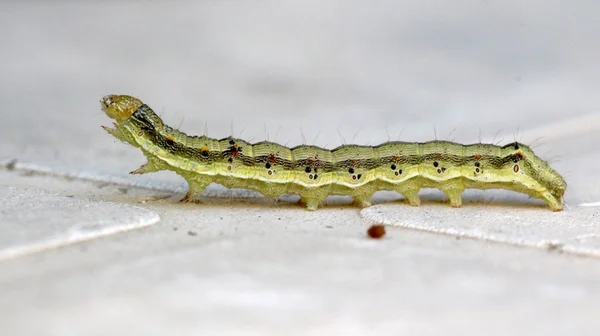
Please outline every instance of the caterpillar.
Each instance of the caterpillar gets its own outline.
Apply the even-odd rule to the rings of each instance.
[[[226,187],[256,190],[267,197],[274,198],[283,194],[297,194],[307,210],[316,210],[328,195],[345,195],[353,197],[355,205],[366,207],[372,205],[371,197],[377,190],[393,190],[403,195],[409,205],[420,206],[419,189],[424,188],[437,188],[445,194],[454,208],[462,205],[461,195],[465,189],[505,189],[523,193],[546,202],[552,211],[563,210],[563,197],[567,184],[561,176],[527,146],[516,141],[503,146],[478,143],[465,145],[447,141],[433,141],[416,143],[395,141],[383,143],[377,146],[343,145],[332,150],[310,145],[302,145],[291,148],[272,142],[251,143],[231,136],[220,140],[204,136],[189,136],[164,124],[160,117],[147,105],[137,98],[126,95],[107,95],[100,100],[102,110],[113,122],[114,128],[101,126],[110,134],[118,139],[142,150],[148,161],[130,174],[142,174],[166,170],[174,171],[188,182],[188,191],[180,202],[193,202],[210,183],[217,183]]]

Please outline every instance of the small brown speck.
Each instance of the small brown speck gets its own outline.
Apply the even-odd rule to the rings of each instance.
[[[564,247],[564,244],[560,242],[556,242],[552,241],[546,243],[546,247],[548,251],[555,251],[562,252],[562,248]]]
[[[186,233],[190,236],[197,236],[197,232],[191,230]]]
[[[17,161],[18,160],[14,159],[10,161],[6,164],[6,169],[10,171],[14,170],[16,166],[17,162]]]
[[[376,224],[378,225],[373,225],[369,228],[367,232],[369,236],[370,237],[374,239],[379,239],[383,237],[386,234],[384,225]]]

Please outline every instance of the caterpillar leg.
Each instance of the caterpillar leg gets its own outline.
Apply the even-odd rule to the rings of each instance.
[[[327,194],[323,193],[310,193],[309,191],[308,195],[304,195],[300,194],[301,197],[297,204],[305,205],[307,210],[312,211],[313,211],[317,210],[320,205],[324,202],[327,196]]]
[[[100,127],[106,131],[106,132],[120,140],[125,141],[123,138],[124,137],[123,133],[119,130],[119,126],[117,123],[113,123],[113,126],[116,128],[111,128],[107,126],[102,126]]]
[[[462,198],[461,196],[465,189],[465,187],[463,183],[459,181],[453,182],[448,181],[443,187],[438,188],[450,199],[450,203],[452,207],[462,207]]]
[[[210,183],[211,181],[205,178],[201,178],[195,177],[197,178],[186,178],[189,188],[186,194],[179,202],[184,203],[192,203],[197,202],[197,198],[204,190]]]
[[[371,200],[371,196],[369,195],[360,195],[358,196],[354,196],[354,200],[353,204],[362,208],[365,208],[373,205],[372,201]]]
[[[324,200],[324,197],[323,199],[317,198],[306,198],[302,197],[298,203],[306,205],[306,209],[309,211],[313,211],[317,210]]]
[[[135,170],[130,172],[129,174],[142,174],[154,172],[157,172],[164,169],[160,161],[153,156],[149,155],[146,155],[148,160],[147,161],[147,162]]]
[[[111,128],[107,126],[101,126],[105,131],[119,140],[123,142],[129,143],[136,147],[139,147],[136,143],[131,141],[130,137],[128,135],[127,131],[123,131],[120,125],[116,123],[112,123],[115,128]]]
[[[301,198],[298,204],[305,204],[307,210],[312,211],[316,210],[325,200],[329,193],[329,187],[318,187],[313,189],[309,189],[301,186],[293,185],[293,184],[289,186],[288,193],[293,193],[299,195]]]
[[[456,207],[457,208],[462,206],[462,199],[461,195],[463,191],[461,190],[452,189],[452,190],[443,191],[450,200],[450,203],[452,207]]]
[[[403,190],[399,190],[398,192],[402,194],[405,198],[408,204],[412,206],[420,206],[421,203],[420,198],[418,194],[419,193],[419,189],[405,189]]]

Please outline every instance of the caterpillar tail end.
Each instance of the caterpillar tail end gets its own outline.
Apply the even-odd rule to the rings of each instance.
[[[537,196],[538,198],[542,198],[548,205],[551,211],[556,212],[562,211],[564,206],[564,189],[560,190],[553,190],[547,191],[541,194],[541,197]]]
[[[563,200],[562,198],[557,200],[547,201],[547,202],[551,211],[555,212],[559,212],[563,210],[564,204]]]

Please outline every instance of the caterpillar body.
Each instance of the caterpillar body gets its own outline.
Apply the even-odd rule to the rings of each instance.
[[[193,202],[209,184],[214,182],[229,188],[239,188],[255,190],[270,198],[285,194],[298,194],[308,210],[316,210],[328,195],[347,195],[353,197],[356,204],[363,207],[371,206],[371,197],[377,190],[392,190],[401,193],[410,205],[420,205],[419,190],[423,188],[437,188],[447,195],[452,206],[461,207],[461,195],[466,188],[482,189],[501,188],[519,192],[544,200],[552,211],[562,211],[566,183],[562,177],[526,145],[516,142],[501,146],[479,143],[466,145],[445,141],[433,141],[421,143],[399,142],[387,142],[377,146],[343,145],[331,150],[309,145],[303,145],[291,148],[272,142],[251,143],[232,137],[217,139],[204,136],[189,136],[165,124],[151,108],[135,97],[124,95],[107,95],[100,100],[101,107],[108,117],[115,120],[113,128],[102,126],[106,131],[118,139],[141,149],[148,161],[130,174],[141,174],[166,170],[174,171],[187,181],[189,188],[181,202]]]

